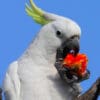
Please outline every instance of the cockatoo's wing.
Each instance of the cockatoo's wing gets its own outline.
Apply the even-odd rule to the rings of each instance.
[[[4,89],[5,100],[19,100],[20,90],[20,82],[17,71],[18,65],[17,61],[14,62],[10,65],[5,77],[4,84],[3,83],[4,87],[3,85]]]

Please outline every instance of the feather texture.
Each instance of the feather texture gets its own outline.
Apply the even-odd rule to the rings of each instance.
[[[31,0],[30,1],[30,7],[27,3],[26,6],[26,10],[27,14],[33,18],[34,20],[35,21],[40,24],[43,25],[44,25],[50,22],[50,20],[46,19],[44,16],[44,11],[43,11],[35,5],[33,1]]]

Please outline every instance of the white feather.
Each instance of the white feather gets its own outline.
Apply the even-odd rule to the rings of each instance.
[[[61,44],[62,41],[56,37],[55,33],[57,29],[61,30],[67,39],[68,38],[73,35],[80,35],[80,29],[78,25],[74,22],[70,20],[68,21],[65,20],[65,17],[64,20],[58,20],[50,23],[44,26],[41,30],[38,35],[28,48],[24,54],[15,62],[10,65],[9,69],[6,74],[6,76],[4,82],[4,90],[6,98],[6,100],[71,100],[74,98],[75,94],[75,93],[71,87],[66,83],[62,81],[55,67],[54,66],[56,50]],[[79,86],[76,88],[80,88]]]

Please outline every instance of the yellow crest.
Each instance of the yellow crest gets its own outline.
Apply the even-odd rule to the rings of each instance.
[[[44,11],[43,11],[35,5],[33,1],[31,0],[30,1],[30,7],[27,3],[26,6],[26,10],[27,14],[33,18],[34,20],[35,21],[40,24],[43,25],[44,25],[50,22],[50,20],[46,19],[44,16]]]

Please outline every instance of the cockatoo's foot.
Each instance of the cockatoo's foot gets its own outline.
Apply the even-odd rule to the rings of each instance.
[[[68,69],[63,67],[62,62],[63,61],[59,61],[55,63],[55,66],[60,75],[63,80],[70,84],[71,83],[78,83],[83,81],[89,79],[90,75],[90,71],[88,69],[86,73],[83,77],[79,77],[70,73],[72,72]]]
[[[79,77],[75,75],[74,75],[70,72],[73,72],[71,70],[64,67],[63,62],[65,56],[63,56],[69,54],[72,50],[71,49],[67,50],[65,49],[67,48],[58,48],[57,50],[56,59],[55,66],[60,75],[62,79],[66,81],[67,83],[80,82],[86,79],[88,79],[89,75],[90,76],[87,72],[84,77]],[[73,51],[73,53],[77,54],[79,52]]]
[[[83,77],[79,77],[78,80],[78,82],[81,82],[90,78],[90,71],[88,69]]]
[[[75,84],[78,80],[78,77],[74,75],[70,74],[70,71],[63,67],[61,63],[62,62],[56,62],[55,65],[56,68],[61,77],[66,83],[70,84],[75,82]]]
[[[78,83],[83,81],[87,79],[89,79],[90,75],[90,71],[88,70],[86,70],[86,73],[81,77],[74,74],[73,75],[73,71],[70,69],[64,67],[63,62],[64,59],[63,54],[64,50],[60,48],[56,50],[58,51],[57,52],[56,59],[55,66],[60,75],[62,79],[66,81],[68,83],[78,82]],[[66,54],[68,53],[70,52],[66,52]]]

